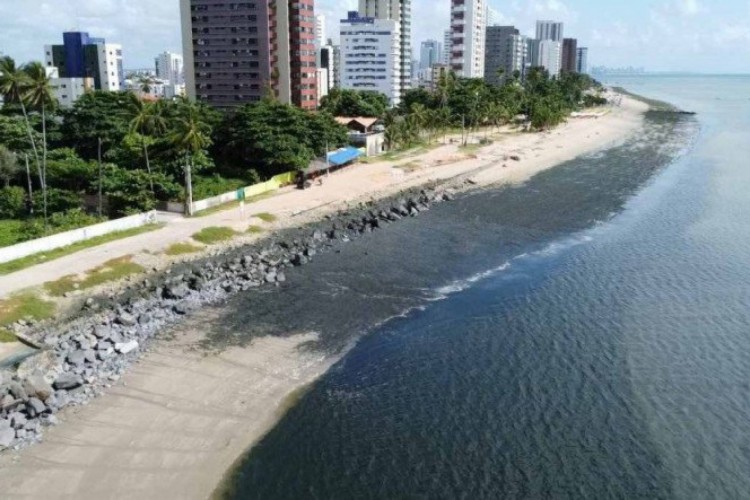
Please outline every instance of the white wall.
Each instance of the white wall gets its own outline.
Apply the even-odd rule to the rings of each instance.
[[[76,100],[94,87],[94,83],[92,78],[55,78],[50,78],[50,87],[61,108],[67,109],[72,107]]]
[[[12,246],[0,248],[0,263],[8,262],[14,260],[35,254],[61,248],[77,242],[88,240],[95,237],[119,231],[140,227],[157,221],[156,212],[152,211],[94,225],[25,242]]]
[[[97,44],[100,77],[101,81],[101,90],[118,91],[123,90],[124,81],[121,81],[121,76],[120,72],[122,67],[122,46],[118,44],[113,44],[108,43],[104,44]]]

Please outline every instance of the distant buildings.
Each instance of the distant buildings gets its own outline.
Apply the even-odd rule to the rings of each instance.
[[[588,74],[588,47],[579,47],[577,51],[577,67],[576,71],[581,74]]]
[[[63,45],[45,45],[45,66],[49,69],[56,68],[58,78],[66,79],[71,78],[92,78],[96,90],[118,91],[123,89],[124,80],[121,45],[108,43],[102,38],[91,37],[85,32],[65,32],[63,36]]]
[[[331,40],[328,40],[328,44],[321,47],[318,51],[318,56],[317,65],[319,69],[325,69],[327,73],[327,85],[328,91],[337,86],[338,74],[339,69],[338,64],[338,49],[332,45]]]
[[[570,73],[577,72],[578,64],[578,52],[577,39],[565,38],[563,42],[561,71]]]
[[[272,91],[281,102],[294,104],[306,109],[315,109],[317,105],[315,54],[315,27],[313,0],[274,0],[254,3],[250,2],[226,3],[209,0],[180,0],[186,89],[188,96],[220,109],[231,109],[246,103],[259,101],[266,92]]]
[[[555,78],[559,76],[561,71],[562,55],[562,43],[551,40],[535,40],[529,41],[529,51],[532,55],[532,61],[531,66],[536,67],[542,67],[547,70],[549,76]]]
[[[346,19],[340,21],[340,58],[341,88],[347,89],[376,91],[385,94],[393,105],[398,105],[401,97],[403,65],[401,59],[402,50],[400,46],[401,40],[399,25],[396,20],[368,17],[361,17],[357,11],[351,11]],[[407,61],[407,68],[411,62]]]
[[[411,87],[411,63],[412,59],[411,36],[411,0],[359,0],[359,16],[379,19],[392,20],[396,22],[396,29],[399,39],[399,62],[400,68],[398,76],[400,81],[400,86],[399,93],[402,94]]]
[[[419,64],[421,69],[429,69],[435,64],[441,62],[442,55],[440,42],[433,40],[426,40],[421,43],[420,56]]]
[[[484,74],[485,22],[486,10],[484,0],[451,0],[451,29],[452,33],[451,46],[451,66],[458,76],[470,78],[482,78]]]
[[[326,37],[326,20],[325,15],[319,14],[315,16],[315,36],[314,40],[317,47],[321,47],[325,45]]]
[[[165,51],[157,56],[155,59],[156,77],[160,79],[165,80],[175,85],[180,85],[184,84],[183,55]]]
[[[498,86],[517,73],[521,79],[525,76],[527,68],[531,63],[529,56],[527,38],[519,34],[519,30],[512,26],[488,26],[486,34],[485,63],[485,73],[484,77],[486,82]]]
[[[57,67],[46,67],[46,74],[49,79],[52,93],[61,108],[66,109],[72,108],[76,100],[86,93],[94,89],[94,79],[90,77],[78,78],[74,77],[64,78],[59,77],[59,72]]]

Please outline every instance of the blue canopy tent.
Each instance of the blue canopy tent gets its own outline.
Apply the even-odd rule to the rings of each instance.
[[[362,154],[360,150],[356,148],[352,147],[346,147],[332,153],[328,153],[328,161],[331,166],[336,167],[344,165],[360,157]]]

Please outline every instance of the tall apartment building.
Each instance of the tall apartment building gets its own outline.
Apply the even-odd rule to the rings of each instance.
[[[400,56],[399,54],[400,64],[399,78],[400,80],[400,89],[399,93],[402,94],[411,87],[411,64],[412,58],[411,35],[411,0],[359,0],[359,17],[370,17],[378,19],[388,19],[396,22],[399,36]]]
[[[95,88],[99,90],[116,91],[122,90],[124,85],[124,76],[122,58],[122,46],[118,44],[107,43],[103,38],[90,37],[87,32],[65,32],[63,36],[63,45],[45,45],[45,65],[48,69],[56,68],[59,78],[93,78]]]
[[[157,56],[155,59],[156,77],[160,79],[169,81],[172,85],[180,85],[184,83],[183,59],[182,55],[166,51]]]
[[[322,46],[318,51],[318,60],[317,62],[318,68],[327,70],[327,75],[328,79],[327,84],[328,91],[336,86],[338,68],[338,64],[336,60],[337,55],[337,51],[329,40],[327,45]]]
[[[562,51],[562,43],[554,40],[541,40],[535,39],[529,41],[528,45],[531,56],[531,66],[538,67],[542,67],[547,70],[551,78],[555,78],[559,76],[561,71]]]
[[[451,28],[452,32],[451,47],[451,66],[458,76],[469,78],[480,78],[484,77],[485,19],[486,10],[484,0],[451,0]]]
[[[321,47],[325,45],[326,39],[326,18],[324,14],[315,15],[315,42],[317,47]]]
[[[577,51],[577,72],[581,74],[588,74],[588,47],[579,47]]]
[[[433,40],[426,40],[421,43],[419,64],[421,69],[428,69],[441,61],[442,55],[440,42]]]
[[[270,0],[263,2],[248,2],[226,3],[213,0],[180,0],[186,90],[188,97],[199,100],[220,109],[231,109],[249,102],[257,102],[271,90],[281,102],[294,104],[307,109],[315,109],[317,102],[314,37],[315,33],[314,7],[313,0]]]
[[[563,42],[563,35],[564,27],[563,23],[549,20],[541,20],[536,22],[536,40],[551,40],[559,42]]]
[[[484,78],[487,83],[494,85],[499,85],[512,76],[514,71],[521,70],[525,60],[526,48],[525,42],[521,43],[522,47],[518,50],[516,43],[520,37],[520,31],[513,26],[488,26],[486,31],[485,54],[485,71]],[[502,75],[499,74],[502,69]]]
[[[443,49],[442,56],[442,64],[446,65],[450,65],[452,56],[452,40],[453,34],[451,29],[444,31]]]
[[[570,73],[577,72],[578,64],[577,65],[578,54],[577,39],[567,38],[563,39],[562,54],[562,58],[561,71]]]
[[[401,74],[403,66],[401,62],[400,31],[396,20],[360,16],[357,11],[349,12],[348,18],[340,21],[340,58],[341,88],[348,89],[380,92],[388,97],[391,104],[395,106],[400,102],[402,85]]]

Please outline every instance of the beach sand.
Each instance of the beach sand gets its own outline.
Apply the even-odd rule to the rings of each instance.
[[[217,353],[208,353],[196,347],[218,313],[208,308],[175,328],[175,338],[162,338],[102,397],[83,407],[68,409],[60,414],[61,424],[44,432],[44,442],[20,451],[0,454],[0,490],[2,498],[65,498],[88,499],[123,498],[160,498],[200,499],[210,497],[234,462],[273,426],[302,390],[324,373],[337,359],[298,348],[316,337],[311,332],[285,338],[269,337],[258,339],[245,348],[233,347]],[[448,145],[409,159],[361,165],[331,175],[322,186],[309,191],[305,204],[280,204],[274,212],[282,215],[276,227],[297,224],[346,203],[387,195],[410,186],[465,175],[478,185],[523,182],[539,172],[580,155],[618,143],[639,130],[647,105],[628,98],[600,118],[577,118],[549,132],[536,134],[500,133],[493,144],[475,151],[475,157],[445,164],[452,156],[462,156],[457,145]],[[290,197],[281,196],[265,200],[272,205]],[[291,216],[318,206],[303,216]],[[402,172],[393,168],[409,164]],[[505,157],[519,155],[519,162]]]

